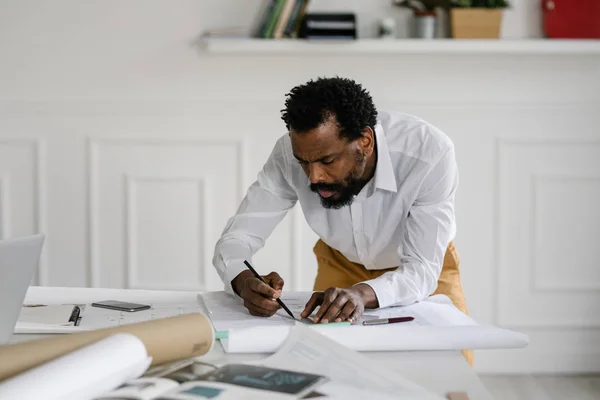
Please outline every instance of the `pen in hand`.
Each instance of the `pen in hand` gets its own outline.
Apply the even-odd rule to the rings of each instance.
[[[260,274],[252,267],[248,261],[244,260],[244,263],[248,268],[254,275],[257,278],[261,281],[266,284],[266,283]],[[280,298],[276,298],[278,299],[275,299],[280,306],[289,314],[292,319],[296,320],[296,319],[293,314],[289,309],[282,301]]]

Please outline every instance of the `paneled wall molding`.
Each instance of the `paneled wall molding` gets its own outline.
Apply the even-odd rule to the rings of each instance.
[[[11,207],[15,204],[10,199],[11,195],[17,193],[14,185],[26,183],[17,180],[8,172],[2,171],[2,160],[0,160],[0,218],[3,218],[0,222],[3,237],[33,233],[47,233],[46,180],[47,180],[46,171],[47,166],[45,144],[44,140],[37,138],[10,138],[0,136],[0,150],[13,148],[26,147],[34,154],[28,161],[32,170],[32,179],[29,183],[33,191],[32,206],[31,215],[33,219],[33,226],[27,228],[21,227],[17,232],[16,225],[19,221],[13,220],[16,216],[12,214]],[[40,257],[39,266],[35,276],[33,282],[45,286],[49,280],[49,276],[47,256],[49,244],[47,239]],[[14,201],[20,201],[17,196]]]
[[[11,219],[9,211],[10,203],[10,197],[9,192],[10,188],[9,175],[6,173],[0,175],[0,240],[10,237],[10,219]]]
[[[573,283],[560,282],[548,284],[542,280],[544,266],[540,264],[537,254],[543,250],[539,248],[538,236],[541,232],[541,228],[538,225],[542,219],[537,211],[540,197],[539,193],[541,185],[554,184],[559,184],[580,183],[590,185],[596,185],[600,190],[600,173],[592,171],[591,173],[569,174],[570,173],[556,174],[531,174],[531,194],[532,198],[530,215],[532,216],[530,229],[532,236],[530,240],[534,247],[531,252],[530,269],[530,291],[534,294],[538,292],[559,294],[559,293],[575,295],[589,291],[594,292],[600,296],[600,281],[589,279]],[[577,200],[574,200],[573,207],[577,207]],[[600,146],[600,141],[599,142],[589,142]],[[565,270],[568,271],[569,266],[565,265]],[[570,213],[567,208],[564,213]]]
[[[591,249],[595,248],[600,224],[600,214],[597,210],[598,197],[600,197],[600,139],[589,131],[590,137],[523,138],[499,138],[495,140],[495,172],[496,176],[495,211],[496,245],[494,261],[495,307],[495,324],[518,329],[600,329],[600,276],[597,272],[597,260]]]
[[[0,100],[0,117],[16,118],[73,116],[88,117],[98,117],[171,116],[203,117],[203,108],[214,109],[214,99],[195,99],[172,101],[166,101],[162,100],[150,101],[142,99],[127,101],[117,100],[82,100],[32,101],[17,100],[13,101]],[[374,96],[375,102],[383,104],[393,104],[396,110],[419,108],[435,109],[518,110],[587,110],[592,111],[600,109],[600,102],[576,101],[550,101],[543,99],[536,101],[524,101],[518,98],[501,101],[492,98],[482,101],[453,101],[441,102],[435,99],[428,101],[403,100],[397,97]],[[280,96],[269,99],[257,99],[250,97],[241,96],[236,99],[225,99],[219,101],[219,110],[232,109],[237,109],[244,113],[250,110],[258,110],[263,113],[265,109],[275,110],[274,115],[283,107],[283,92]]]
[[[177,184],[190,184],[196,187],[202,203],[198,205],[199,212],[197,223],[202,240],[198,245],[199,258],[205,267],[211,265],[212,260],[211,245],[208,240],[208,232],[212,225],[209,219],[212,207],[209,195],[212,186],[208,178],[201,176],[194,177],[182,176],[139,176],[125,175],[125,216],[126,228],[125,233],[126,275],[125,287],[132,289],[157,289],[182,290],[192,290],[198,287],[205,287],[207,281],[206,268],[200,269],[200,265],[197,266],[199,280],[186,285],[173,284],[169,282],[144,283],[139,278],[140,267],[137,255],[140,251],[137,233],[139,215],[137,207],[137,189],[139,185],[156,183]]]
[[[100,219],[99,204],[107,194],[100,192],[99,174],[104,166],[99,164],[99,154],[103,149],[120,148],[130,148],[134,149],[153,148],[160,152],[176,149],[184,150],[194,148],[203,151],[212,147],[227,149],[235,154],[235,180],[235,202],[239,201],[245,192],[247,184],[246,157],[245,140],[225,140],[177,138],[139,138],[88,138],[88,205],[89,231],[88,246],[89,286],[94,287],[102,286],[100,254]],[[200,272],[199,281],[189,285],[182,285],[163,282],[163,286],[174,289],[204,288],[209,280],[207,276],[208,268],[212,268],[213,237],[207,233],[215,228],[212,219],[215,205],[210,197],[217,188],[213,183],[213,178],[209,175],[197,175],[203,171],[185,170],[185,175],[166,172],[158,174],[150,172],[142,175],[123,170],[124,192],[124,240],[125,284],[133,288],[149,288],[149,286],[141,282],[139,276],[139,267],[134,255],[138,248],[138,243],[134,234],[136,209],[136,188],[141,182],[192,183],[198,187],[199,198],[201,202],[199,213],[199,231],[202,239],[198,246],[201,255],[199,259],[203,265],[196,266]],[[169,166],[162,164],[161,168]]]

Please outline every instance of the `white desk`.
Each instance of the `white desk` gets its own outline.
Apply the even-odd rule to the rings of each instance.
[[[363,354],[378,361],[398,373],[432,391],[445,396],[449,392],[462,391],[467,392],[471,400],[492,400],[492,396],[485,388],[476,374],[463,357],[460,352],[442,352],[438,351],[424,352],[367,352]],[[24,303],[52,304],[73,303],[88,303],[110,299],[116,300],[140,302],[167,303],[190,302],[199,297],[197,292],[106,289],[40,287],[30,287]],[[265,358],[269,354],[225,354],[220,343],[216,343],[212,350],[200,359],[213,363],[236,362]],[[30,335],[18,334],[13,336],[12,343],[41,338],[45,335]]]

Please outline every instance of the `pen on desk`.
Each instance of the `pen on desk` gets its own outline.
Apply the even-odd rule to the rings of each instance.
[[[408,322],[414,320],[414,317],[394,317],[390,318],[378,319],[363,321],[363,325],[376,325],[387,324],[404,322]]]
[[[250,264],[248,261],[244,260],[244,263],[257,278],[266,284],[264,280]],[[276,300],[281,307],[295,320],[296,319],[293,314],[288,308],[281,300],[282,299],[277,298]]]
[[[78,321],[80,316],[81,310],[79,306],[74,306],[68,322],[73,322],[73,326],[77,326],[78,325]]]

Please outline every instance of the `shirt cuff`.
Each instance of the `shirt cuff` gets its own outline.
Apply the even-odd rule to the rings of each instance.
[[[384,308],[396,303],[395,298],[394,290],[390,286],[389,282],[385,279],[376,278],[374,279],[358,283],[366,284],[370,286],[374,291],[378,301],[379,308]]]
[[[238,276],[243,271],[248,269],[242,261],[233,261],[230,265],[226,267],[224,275],[224,288],[225,292],[235,296],[240,297],[233,289],[231,282],[234,278]]]

